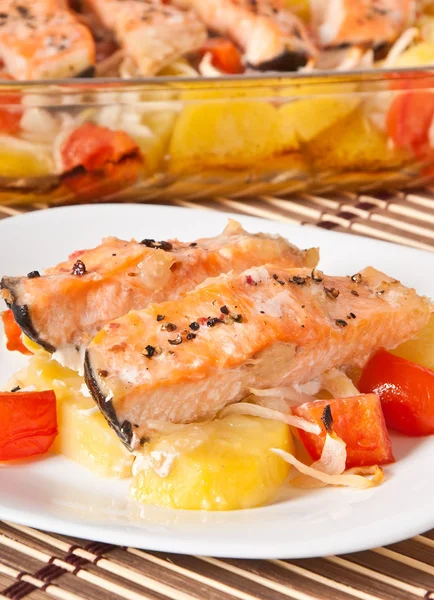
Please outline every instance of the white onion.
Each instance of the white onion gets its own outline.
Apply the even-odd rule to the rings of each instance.
[[[340,438],[335,435],[331,435],[327,434],[320,459],[312,464],[311,467],[330,475],[340,475],[345,471],[346,459],[347,455],[345,442]]]
[[[304,419],[296,416],[284,414],[279,411],[258,405],[244,402],[240,402],[226,407],[220,414],[221,419],[222,418],[231,414],[237,414],[253,416],[279,421],[307,432],[318,435],[322,432],[320,426]]]
[[[310,395],[300,391],[294,386],[289,386],[285,387],[280,387],[261,389],[253,388],[249,388],[250,393],[260,398],[265,397],[282,397],[286,400],[288,400],[290,404],[295,406],[316,400],[316,398]]]
[[[310,481],[310,479],[317,480],[326,485],[355,487],[353,488],[366,489],[379,485],[383,478],[383,470],[377,466],[352,469],[339,475],[332,475],[328,474],[306,465],[297,459],[291,454],[283,450],[276,448],[272,448],[271,451],[296,468],[301,473],[308,476],[308,478],[299,477],[291,482],[297,487],[316,487],[318,484],[314,481]],[[371,479],[365,476],[373,475]]]
[[[361,394],[354,385],[351,379],[343,372],[337,369],[331,369],[331,370],[323,374],[321,382],[323,388],[329,392],[334,398],[344,398],[357,396]]]

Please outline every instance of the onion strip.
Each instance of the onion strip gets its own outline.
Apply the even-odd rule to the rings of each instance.
[[[310,433],[318,435],[321,433],[321,426],[296,416],[283,414],[279,411],[262,406],[245,402],[240,402],[228,406],[220,413],[220,417],[222,418],[231,414],[242,414],[280,421],[289,425]]]
[[[328,474],[306,465],[297,459],[291,454],[281,449],[273,448],[270,451],[279,456],[288,463],[293,466],[301,473],[321,482],[326,485],[339,486],[346,486],[361,489],[368,489],[379,485],[383,479],[384,474],[381,468],[377,466],[351,469],[339,475],[332,475]],[[319,485],[312,482],[312,484],[304,478],[295,478],[292,483],[297,487],[316,487]],[[367,477],[372,475],[371,480]]]

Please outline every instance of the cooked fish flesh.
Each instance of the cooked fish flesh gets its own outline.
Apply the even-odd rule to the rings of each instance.
[[[299,67],[305,65],[308,59],[315,56],[317,51],[303,23],[285,5],[284,0],[176,0],[184,6],[187,4],[194,9],[207,26],[211,30],[230,39],[238,45],[244,52],[244,59],[247,65],[260,70],[295,70]]]
[[[241,274],[229,273],[206,281],[180,299],[151,305],[140,311],[134,311],[106,325],[90,343],[85,356],[85,378],[94,398],[108,421],[128,447],[132,447],[152,434],[152,421],[186,423],[212,418],[225,406],[241,400],[248,395],[250,387],[261,388],[298,384],[310,381],[331,368],[361,365],[379,348],[393,348],[416,333],[428,320],[431,308],[428,301],[397,281],[370,267],[352,277],[330,277],[308,268],[284,269],[273,266],[252,267]]]
[[[134,61],[138,74],[145,76],[156,74],[164,67],[179,58],[201,48],[207,39],[207,33],[204,25],[193,11],[179,9],[163,0],[86,0],[88,7],[93,10],[105,27],[112,32],[129,57]]]
[[[41,0],[34,2],[27,0],[0,0],[0,58],[4,62],[6,70],[15,80],[27,80],[52,79],[87,75],[95,66],[95,44],[91,33],[87,27],[79,23],[77,19],[62,2],[54,0]]]
[[[33,272],[23,277],[3,277],[1,283],[2,293],[18,324],[27,336],[51,352],[58,351],[60,360],[73,368],[74,355],[109,321],[122,316],[131,310],[144,308],[149,303],[175,299],[209,277],[233,270],[236,274],[249,267],[266,262],[273,262],[283,267],[298,266],[316,266],[318,259],[318,249],[302,251],[278,236],[247,233],[236,221],[231,221],[221,235],[191,243],[183,243],[176,240],[158,242],[146,239],[141,242],[121,240],[113,237],[107,238],[96,248],[76,252],[65,261],[41,274]]]
[[[311,0],[313,19],[321,46],[325,47],[347,45],[377,46],[395,41],[402,32],[413,23],[416,17],[417,0]]]

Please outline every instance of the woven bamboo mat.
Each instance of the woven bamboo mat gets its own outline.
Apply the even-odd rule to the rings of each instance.
[[[120,598],[131,600],[364,600],[434,600],[434,530],[398,544],[343,556],[303,560],[227,560],[144,551],[66,537],[8,523],[0,523],[0,597],[15,600],[46,600],[53,597],[62,600],[116,600]],[[351,232],[434,251],[434,188],[410,192],[388,191],[374,196],[348,193],[326,196],[304,195],[291,199],[264,197],[240,201],[222,198],[211,201],[172,201],[175,205],[230,212],[313,225],[328,229]],[[0,219],[37,209],[45,208],[44,204],[0,207]]]

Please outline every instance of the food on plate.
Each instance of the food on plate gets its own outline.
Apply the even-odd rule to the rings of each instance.
[[[389,427],[408,435],[420,436],[434,434],[434,374],[432,370],[382,350],[373,356],[364,368],[359,382],[360,390],[377,394],[381,401],[386,422]]]
[[[2,314],[8,349],[27,353],[24,367],[12,376],[0,396],[0,414],[6,425],[6,435],[0,443],[0,461],[59,452],[102,477],[131,478],[130,495],[137,502],[187,510],[237,510],[274,502],[289,476],[294,487],[348,486],[360,489],[371,488],[383,482],[382,466],[395,461],[387,426],[415,436],[433,433],[434,371],[388,352],[404,353],[411,359],[429,361],[432,354],[432,303],[398,281],[371,267],[347,277],[328,276],[317,268],[318,250],[301,251],[278,236],[247,233],[232,220],[221,235],[188,243],[147,239],[141,243],[109,238],[92,250],[80,250],[55,267],[19,278],[3,277],[3,296],[11,307]],[[100,282],[97,293],[86,299],[86,276],[91,290]],[[144,279],[141,283],[130,274],[138,270]]]
[[[434,315],[431,315],[430,319],[426,327],[420,330],[413,338],[402,344],[390,352],[396,355],[421,365],[429,369],[434,370],[434,346],[433,342],[434,338]]]
[[[2,433],[0,441],[0,461],[26,458],[47,452],[55,440],[57,433],[56,398],[53,391],[44,391],[40,392],[15,390],[11,392],[0,392],[0,418],[2,425]]]
[[[201,424],[194,424],[163,433],[155,442],[151,441],[145,455],[140,456],[133,468],[134,477],[132,482],[131,493],[136,500],[161,506],[193,510],[234,510],[259,506],[273,500],[289,473],[291,467],[275,454],[270,452],[270,448],[276,448],[288,452],[293,452],[293,442],[289,427],[282,422],[241,415],[229,415],[224,418]]]
[[[153,432],[149,422],[154,420],[173,423],[187,423],[212,418],[227,405],[240,401],[248,395],[250,388],[291,386],[309,382],[330,369],[361,364],[381,347],[395,347],[412,336],[428,322],[430,307],[428,302],[395,280],[372,268],[365,269],[352,278],[330,277],[311,269],[284,269],[268,265],[249,269],[240,274],[232,273],[208,280],[178,300],[149,305],[140,311],[133,311],[103,327],[87,348],[85,359],[85,378],[92,395],[109,422],[127,446],[133,448]]]
[[[122,316],[132,310],[141,308],[152,302],[175,299],[207,278],[229,271],[239,272],[265,261],[284,267],[301,266],[315,267],[318,261],[318,249],[300,250],[279,236],[247,233],[238,222],[232,221],[218,237],[201,239],[194,242],[164,241],[149,239],[127,241],[112,237],[107,238],[96,248],[74,252],[68,260],[42,273],[34,271],[23,277],[3,277],[1,283],[3,297],[13,311],[16,322],[28,337],[50,352],[58,352],[57,356],[64,354],[63,362],[82,360],[81,351],[90,340],[107,322]]]

